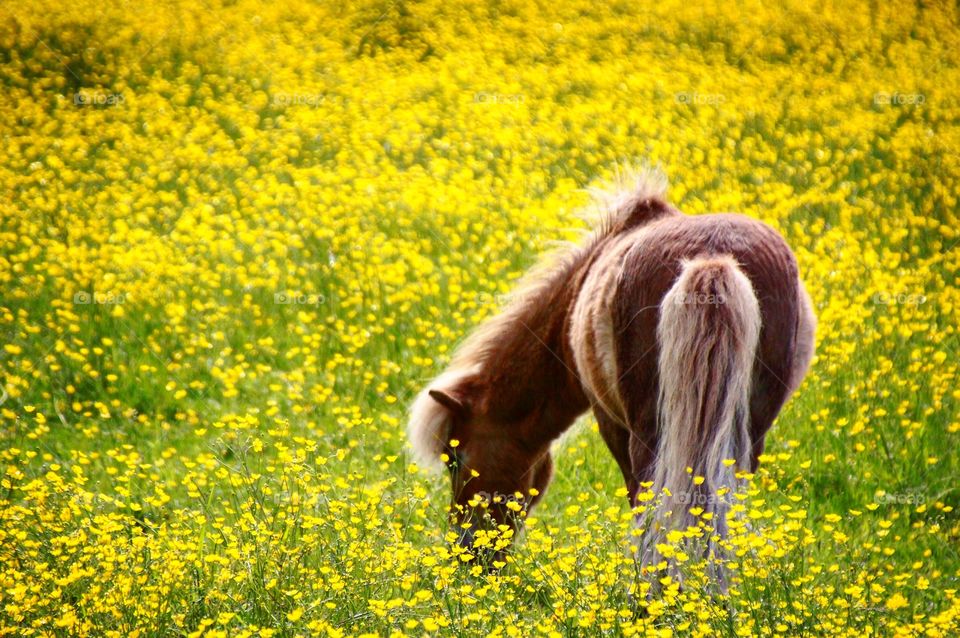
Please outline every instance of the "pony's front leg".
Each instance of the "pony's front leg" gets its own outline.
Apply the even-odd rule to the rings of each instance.
[[[643,428],[633,432],[612,417],[599,406],[594,406],[594,412],[602,437],[617,463],[623,476],[631,505],[636,505],[635,498],[642,482],[648,480],[652,473],[652,466],[654,459],[655,442],[653,438],[655,431]]]

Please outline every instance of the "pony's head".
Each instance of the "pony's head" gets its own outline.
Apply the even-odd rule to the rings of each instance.
[[[479,374],[472,371],[454,371],[442,374],[422,392],[413,403],[409,425],[410,439],[419,464],[426,466],[446,467],[452,485],[452,513],[458,532],[458,542],[465,547],[472,546],[476,531],[486,524],[508,525],[516,530],[528,510],[537,503],[549,484],[553,470],[548,441],[536,435],[539,410],[511,414],[503,410]]]

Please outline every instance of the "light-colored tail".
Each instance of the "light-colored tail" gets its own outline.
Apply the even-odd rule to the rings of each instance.
[[[689,511],[695,507],[710,515],[705,518],[721,538],[726,534],[728,502],[737,486],[736,471],[750,467],[749,401],[753,368],[761,324],[759,305],[750,281],[730,255],[698,257],[683,263],[681,275],[663,299],[658,327],[659,356],[658,441],[653,490],[662,497],[651,517],[644,537],[642,565],[657,565],[662,559],[656,545],[663,542],[669,532],[696,525],[697,517]],[[717,550],[712,542],[703,547],[710,554]]]

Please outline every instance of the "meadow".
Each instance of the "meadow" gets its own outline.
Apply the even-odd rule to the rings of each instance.
[[[960,339],[960,217],[960,11],[954,2],[787,1],[777,8],[763,3],[439,1],[173,0],[33,0],[0,8],[0,636],[960,636]],[[592,187],[636,160],[660,164],[670,178],[669,199],[684,212],[741,211],[779,228],[796,253],[819,319],[814,368],[774,425],[760,469],[740,498],[743,521],[730,537],[732,585],[726,594],[708,593],[696,559],[670,549],[690,573],[683,587],[668,579],[652,597],[631,559],[632,516],[620,475],[589,416],[556,445],[557,477],[498,572],[484,569],[482,554],[451,546],[448,480],[415,465],[405,441],[406,407],[472,327],[498,311],[514,282],[556,242],[581,237]],[[478,550],[512,540],[504,530],[477,538]]]

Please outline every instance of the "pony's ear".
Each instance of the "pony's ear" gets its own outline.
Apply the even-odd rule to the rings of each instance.
[[[429,396],[456,415],[461,417],[465,416],[469,413],[469,409],[464,400],[447,391],[435,389],[430,389],[428,392]]]
[[[469,395],[464,382],[466,376],[461,370],[454,373],[445,373],[432,382],[434,388],[420,392],[411,407],[408,425],[408,434],[415,458],[423,467],[444,467],[439,461],[450,436],[455,420],[467,418],[471,412],[472,399]]]

